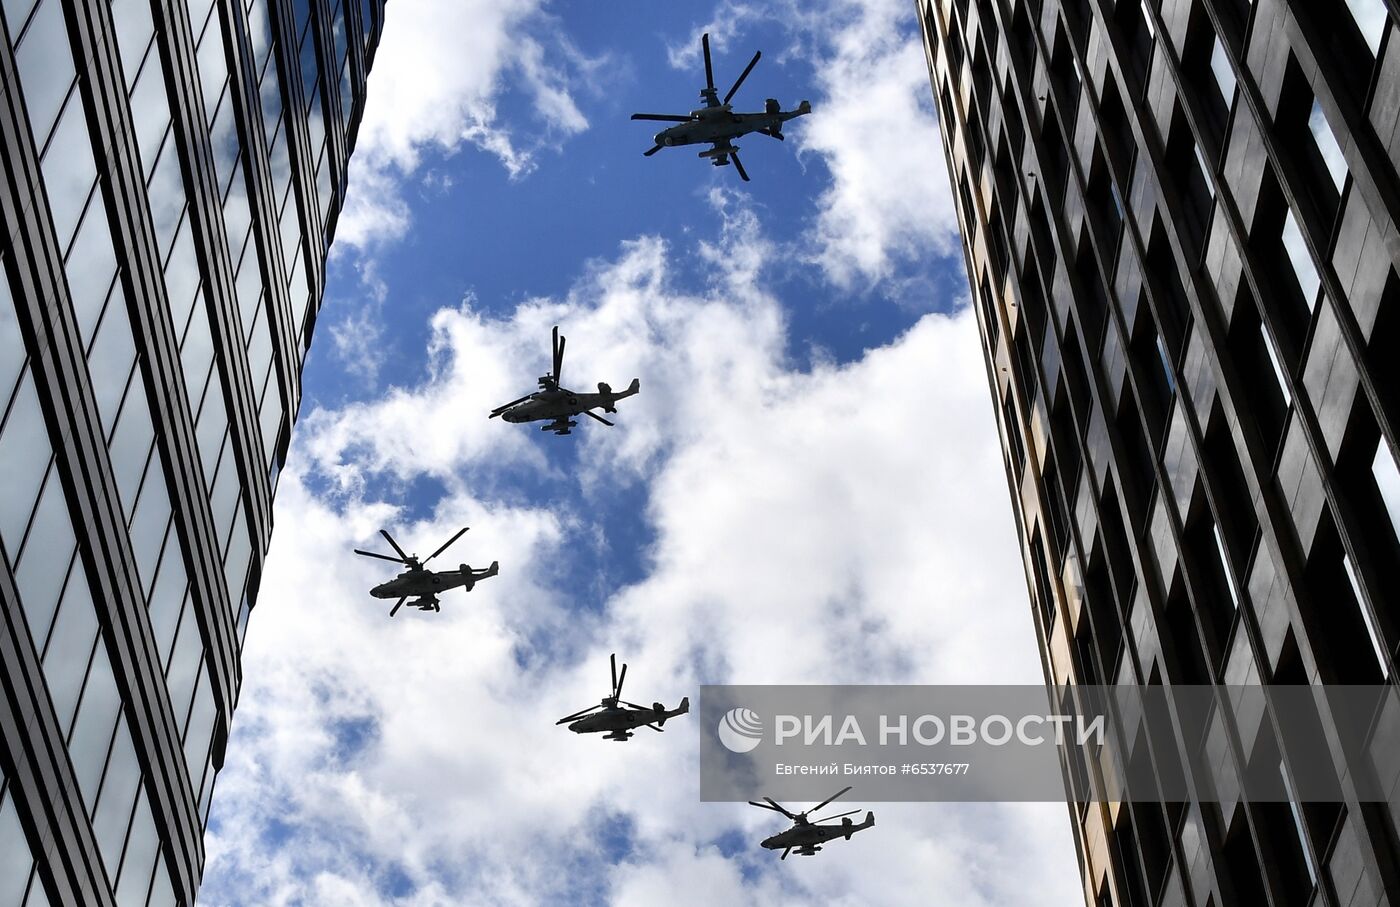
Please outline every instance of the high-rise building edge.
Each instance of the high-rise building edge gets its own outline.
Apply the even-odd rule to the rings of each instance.
[[[1077,684],[1394,684],[1400,634],[1400,148],[1400,4],[1389,0],[916,0],[926,51],[1047,680],[1058,690]],[[1286,785],[1294,768],[1265,713],[1230,727],[1215,719],[1202,741],[1187,741],[1191,789],[1214,792],[1185,802],[1097,802],[1070,806],[1086,902],[1092,905],[1363,905],[1400,904],[1397,840],[1400,791],[1389,777],[1390,803],[1364,802],[1346,778],[1342,803],[1255,803],[1238,791],[1244,765],[1275,764]],[[1400,772],[1400,715],[1393,706],[1376,717],[1372,754],[1381,771]],[[1121,759],[1148,759],[1158,741],[1138,739]],[[1337,716],[1322,708],[1316,727],[1330,741]]]
[[[0,842],[0,905],[193,903],[205,865],[203,834],[241,683],[240,651],[272,529],[272,499],[300,398],[300,371],[324,290],[326,253],[333,235],[385,5],[378,0],[0,0],[0,270]]]

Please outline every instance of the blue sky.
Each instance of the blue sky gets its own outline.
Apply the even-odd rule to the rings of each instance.
[[[706,682],[1037,682],[1040,675],[1000,459],[912,4],[897,0],[765,5],[398,0],[390,5],[320,322],[304,376],[305,401],[277,498],[274,543],[244,654],[245,682],[214,804],[203,900],[208,903],[803,903],[819,892],[832,903],[925,903],[931,889],[962,905],[1023,904],[1016,882],[1030,866],[1052,903],[1077,899],[1077,875],[1064,807],[896,805],[882,810],[881,828],[795,870],[755,847],[772,824],[755,809],[698,802],[695,726],[617,747],[559,732],[552,720],[601,696],[608,652],[621,652],[634,695],[674,701]],[[698,35],[709,30],[722,92],[759,48],[765,56],[736,97],[736,107],[813,102],[782,143],[760,136],[739,140],[750,184],[677,148],[644,159],[655,124],[629,122],[631,111],[685,112],[704,81]],[[465,524],[473,528],[443,559],[501,563],[501,576],[444,599],[441,615],[402,612],[392,623],[365,592],[384,572],[349,553],[386,525],[407,548],[425,553]],[[550,327],[569,336],[566,381],[580,387],[642,379],[642,394],[621,404],[614,430],[589,422],[565,439],[485,418],[490,408],[527,392],[548,365]]]

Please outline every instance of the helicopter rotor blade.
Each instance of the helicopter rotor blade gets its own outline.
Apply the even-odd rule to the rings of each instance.
[[[769,797],[764,797],[763,800],[767,802],[769,808],[779,812],[791,819],[796,821],[798,817]]]
[[[618,676],[616,686],[613,692],[613,698],[619,698],[624,683],[627,670],[627,666],[624,662],[621,673]]]
[[[630,707],[636,710],[650,712],[655,712],[654,708],[649,706],[645,706],[619,699],[619,703]]]
[[[785,847],[780,857],[780,860],[785,860],[789,853],[792,848],[790,847]]]
[[[611,675],[613,695],[616,696],[618,687],[618,679],[616,663],[616,658],[615,653],[610,656]]]
[[[558,720],[555,724],[563,724],[574,720],[601,708],[601,705],[595,705]]]
[[[494,418],[500,415],[507,410],[516,405],[530,399],[534,394],[529,394],[496,408],[491,411],[489,418]]]
[[[403,550],[395,541],[386,530],[381,529],[380,533],[387,541],[405,563],[410,560],[408,556]]]
[[[690,121],[691,117],[686,115],[651,114],[647,113],[634,113],[631,117],[632,120],[637,120],[656,121],[681,123]]]
[[[743,71],[724,98],[721,104],[728,104],[730,100],[759,61],[761,55],[761,51],[756,52],[748,65]]]
[[[661,145],[654,145],[650,150],[643,152],[644,156],[651,156],[659,151],[664,147]]]
[[[786,813],[786,811],[769,803],[753,801],[748,801],[750,805],[775,811]]]
[[[642,726],[650,728],[658,732],[664,732],[664,729],[654,724],[649,723]]]
[[[831,816],[824,817],[818,821],[826,822],[852,815],[860,812],[860,809],[856,809],[847,812]]]
[[[707,89],[711,92],[715,91],[711,56],[708,33],[702,34],[702,46],[707,82]]]
[[[553,378],[555,385],[559,384],[566,340],[566,338],[560,336],[558,326],[555,326],[553,330]]]
[[[426,559],[422,562],[425,564],[440,554],[461,537],[470,527],[464,527]]]
[[[816,806],[806,811],[807,814],[814,813],[818,811],[826,805],[848,792],[853,787],[847,786],[822,802]]]
[[[394,617],[406,600],[408,596],[404,596],[398,600],[389,613],[389,617]]]
[[[743,166],[736,152],[731,152],[729,155],[741,179],[746,182],[751,181]]]
[[[588,410],[584,410],[583,414],[609,426],[614,426],[614,423]]]
[[[405,563],[402,559],[390,556],[362,550],[360,549],[353,549],[356,554],[364,556],[386,560],[397,563]]]

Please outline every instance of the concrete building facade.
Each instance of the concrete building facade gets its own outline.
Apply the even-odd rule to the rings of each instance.
[[[917,0],[934,92],[1047,679],[1067,696],[1075,684],[1393,684],[1400,631],[1400,269],[1400,4],[1377,0]],[[1244,765],[1275,764],[1285,786],[1293,769],[1268,713],[1237,724],[1215,721],[1202,741],[1129,741],[1113,759],[1151,759],[1153,745],[1186,745],[1194,798],[1187,802],[1093,802],[1070,807],[1088,905],[1377,905],[1400,902],[1396,831],[1400,792],[1388,803],[1362,802],[1350,786],[1344,803],[1255,803],[1239,794],[1238,778]],[[1382,772],[1400,765],[1400,715],[1393,706],[1376,717],[1373,753]],[[1335,717],[1322,711],[1316,732],[1328,736]]]

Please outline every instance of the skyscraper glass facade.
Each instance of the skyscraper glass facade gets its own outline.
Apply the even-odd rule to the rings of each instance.
[[[1400,629],[1400,245],[1400,47],[1391,2],[1377,0],[917,0],[934,91],[1047,680],[1060,691],[1078,684],[1393,684]],[[1197,798],[1186,802],[1099,802],[1071,808],[1087,902],[1093,905],[1379,905],[1400,898],[1396,843],[1400,788],[1387,804],[1360,801],[1349,779],[1343,803],[1254,803],[1238,792],[1241,769],[1265,759],[1291,790],[1289,753],[1262,713],[1238,727],[1215,722],[1202,741],[1137,740],[1123,759],[1151,759],[1152,746],[1188,746]],[[1400,765],[1400,709],[1376,715],[1373,750],[1379,764]],[[1336,717],[1322,709],[1317,732],[1328,740]]]
[[[383,0],[3,0],[0,51],[0,268],[0,732],[0,904],[189,904],[197,891],[204,861],[202,837],[240,685],[239,655],[272,530],[271,503],[300,398],[300,371],[324,291],[325,269],[383,14]]]

